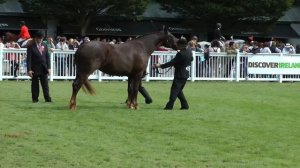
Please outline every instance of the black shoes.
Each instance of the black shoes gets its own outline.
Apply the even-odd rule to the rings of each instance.
[[[145,99],[145,103],[147,104],[151,104],[152,103],[152,99]]]
[[[180,110],[188,110],[190,108],[186,107],[181,107]],[[171,108],[165,107],[164,110],[172,110],[174,108]]]
[[[46,103],[51,103],[52,102],[51,98],[50,100],[45,100]],[[36,100],[31,101],[34,103],[38,103],[40,101]]]

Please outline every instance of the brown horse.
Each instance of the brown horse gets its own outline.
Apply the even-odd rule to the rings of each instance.
[[[169,47],[176,47],[177,38],[175,37],[164,29],[164,31],[143,36],[127,42],[120,44],[112,45],[107,43],[94,41],[85,44],[79,47],[75,54],[75,63],[77,66],[77,72],[76,77],[72,85],[73,89],[72,94],[69,105],[70,110],[76,110],[76,96],[82,85],[84,90],[86,90],[91,94],[95,94],[95,93],[88,80],[89,75],[93,73],[97,69],[107,74],[118,76],[128,76],[128,90],[127,107],[133,109],[138,109],[137,97],[138,89],[141,84],[142,77],[147,67],[149,58],[153,52],[158,47],[162,45]]]
[[[17,35],[10,32],[6,32],[4,36],[4,41],[7,42],[13,42],[11,41],[17,42],[19,38]],[[26,48],[30,45],[32,44],[33,40],[34,39],[30,38],[22,42],[22,44],[20,45],[22,48]]]

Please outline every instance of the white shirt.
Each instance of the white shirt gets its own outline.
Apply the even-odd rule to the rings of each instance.
[[[265,47],[260,49],[260,53],[270,53],[271,55],[271,51],[269,47]]]
[[[58,44],[57,42],[56,49],[67,50],[69,49],[68,45],[64,42],[59,42]]]

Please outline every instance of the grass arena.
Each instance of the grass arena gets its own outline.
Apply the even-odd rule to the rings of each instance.
[[[77,99],[77,109],[74,113],[68,109],[68,105],[72,90],[71,81],[59,81],[49,82],[50,93],[54,103],[44,103],[40,92],[40,103],[31,103],[30,81],[0,81],[0,167],[20,167],[24,168],[33,167],[126,167],[130,168],[135,167],[174,167],[178,168],[205,167],[264,167],[300,167],[300,109],[300,83],[254,82],[216,82],[212,81],[188,82],[184,91],[191,108],[187,111],[179,110],[180,106],[178,99],[172,111],[163,111],[164,106],[168,99],[171,81],[144,82],[143,84],[153,98],[153,103],[149,105],[145,104],[142,95],[138,95],[139,110],[131,110],[126,107],[125,100],[127,96],[127,82],[114,81],[90,82],[97,92],[95,96],[89,95],[80,90]]]

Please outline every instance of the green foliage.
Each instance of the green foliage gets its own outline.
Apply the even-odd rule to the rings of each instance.
[[[191,107],[188,111],[178,110],[180,106],[177,100],[174,111],[166,111],[162,110],[168,98],[171,82],[155,82],[143,83],[155,101],[149,105],[144,104],[139,94],[140,109],[136,111],[127,109],[124,104],[127,86],[126,82],[91,82],[97,92],[96,96],[87,95],[80,91],[78,97],[78,111],[72,112],[66,108],[71,94],[71,82],[50,82],[50,92],[54,102],[50,104],[44,102],[40,94],[40,102],[36,104],[31,103],[30,81],[1,81],[0,86],[0,167],[73,167],[77,168],[116,167],[128,168],[143,167],[181,167],[254,167],[259,168],[300,167],[300,138],[299,101],[300,83],[253,82],[188,82],[184,91]]]
[[[300,6],[300,0],[295,0],[294,5],[299,6]]]
[[[263,17],[263,19],[273,20],[277,20],[289,7],[291,7],[295,0],[254,0],[248,1],[232,0],[228,1],[218,0],[209,0],[211,1],[203,0],[186,1],[174,0],[157,0],[167,7],[171,8],[178,7],[183,9],[189,13],[203,20],[212,22],[223,21],[226,19],[226,22],[236,21],[238,19],[245,18],[249,18],[250,20],[254,20],[261,19],[257,17]]]
[[[0,4],[5,3],[7,1],[5,0],[0,0]]]
[[[69,0],[51,0],[47,1],[41,0],[33,0],[29,1],[25,0],[19,0],[22,5],[24,10],[30,12],[38,14],[49,15],[55,15],[61,17],[63,16],[72,18],[77,17],[89,15],[94,15],[99,14],[99,12],[109,6],[113,6],[108,10],[106,12],[107,14],[116,13],[120,14],[133,15],[133,13],[138,14],[143,12],[149,0],[135,0],[127,1],[109,0],[111,1],[105,0],[75,0],[77,1]],[[123,7],[126,5],[126,8]],[[72,20],[75,21],[77,20]]]
[[[89,26],[90,22],[98,16],[105,15],[112,15],[125,16],[128,18],[133,18],[141,13],[145,10],[146,6],[149,2],[149,0],[132,0],[128,1],[110,0],[75,0],[77,1],[69,0],[33,0],[29,1],[25,0],[19,0],[23,7],[24,11],[30,12],[36,14],[46,17],[55,17],[64,23],[67,22],[72,23],[81,27],[83,36],[85,32],[85,29]]]

